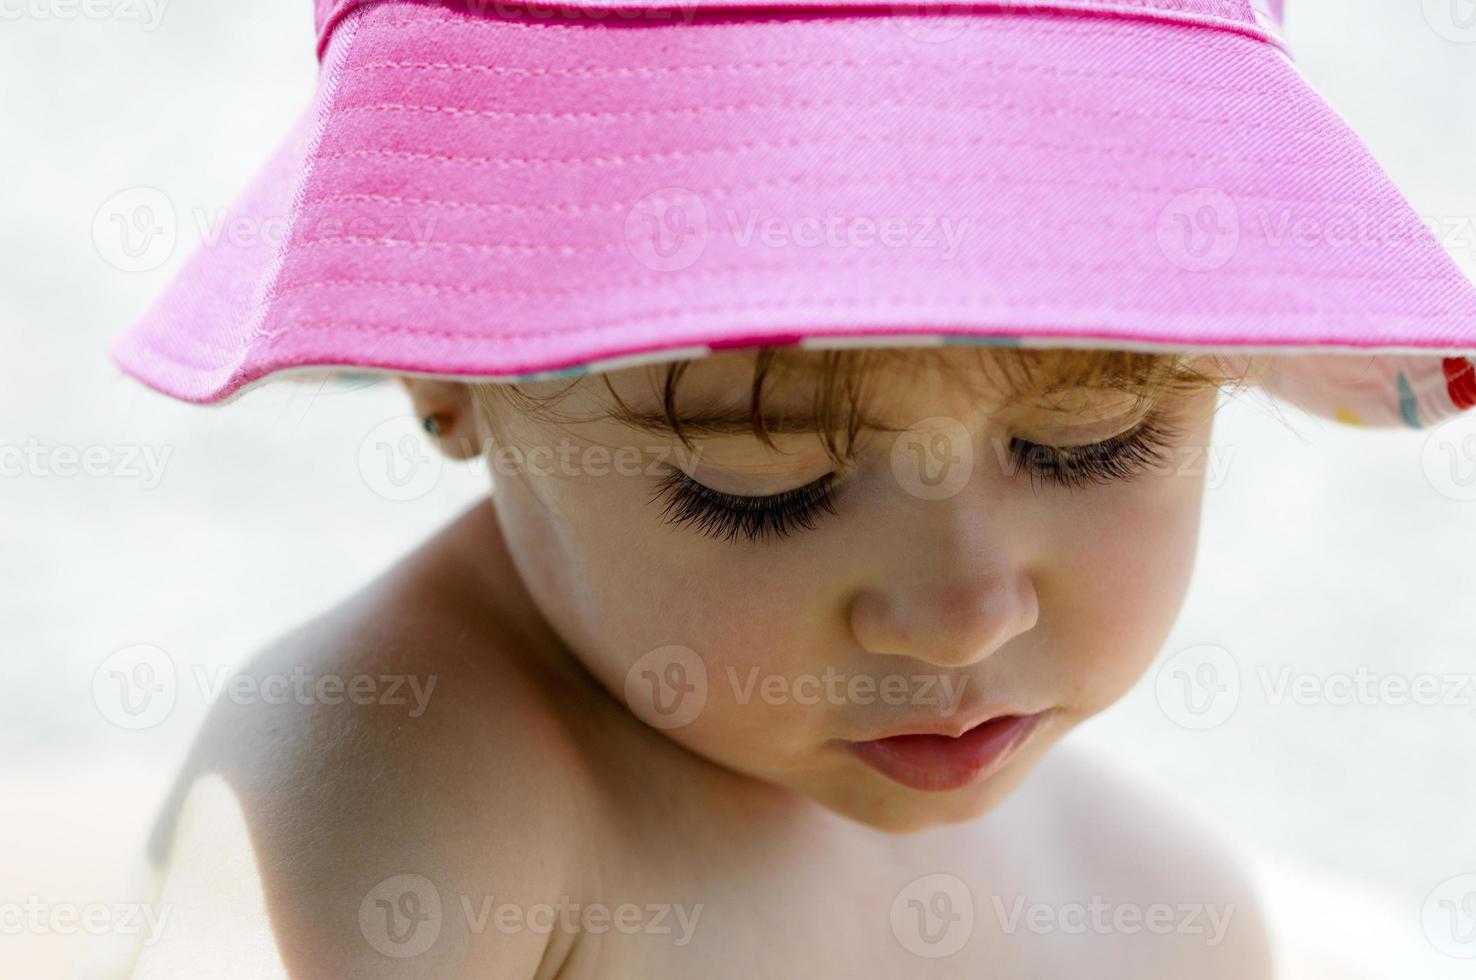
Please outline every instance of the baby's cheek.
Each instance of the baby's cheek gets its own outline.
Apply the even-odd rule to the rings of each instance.
[[[534,486],[541,504],[522,488],[499,489],[504,525],[541,610],[588,670],[643,717],[643,702],[673,704],[677,687],[701,684],[702,714],[668,732],[682,742],[758,738],[773,725],[764,685],[770,674],[786,677],[814,668],[807,658],[825,648],[797,599],[814,587],[802,575],[772,561],[712,560],[716,547],[686,529],[670,527],[638,506],[639,489],[574,480]]]
[[[784,585],[782,568],[769,576],[733,577],[728,569],[708,569],[706,575],[686,574],[668,581],[672,593],[650,619],[655,630],[640,630],[638,647],[670,642],[691,649],[700,662],[707,686],[703,711],[690,727],[672,735],[702,753],[734,765],[784,752],[785,745],[811,722],[817,709],[798,704],[792,695],[795,679],[820,674],[827,653],[833,653],[833,642],[815,629],[819,619],[804,601],[808,593]],[[671,575],[669,563],[665,569],[648,569],[648,575]]]
[[[1161,649],[1179,613],[1191,579],[1196,553],[1202,503],[1202,479],[1169,475],[1139,486],[1136,493],[1122,493],[1102,515],[1095,532],[1076,535],[1064,580],[1055,582],[1052,606],[1059,618],[1054,633],[1064,638],[1060,647],[1081,704],[1095,712],[1117,700],[1139,679]]]

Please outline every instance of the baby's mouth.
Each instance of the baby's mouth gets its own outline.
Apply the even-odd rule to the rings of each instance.
[[[998,771],[1038,727],[1047,712],[1031,714],[1006,714],[993,716],[956,735],[945,734],[919,726],[918,730],[865,741],[849,741],[844,744],[852,753],[883,775],[909,788],[927,792],[942,792],[957,789],[984,780]]]

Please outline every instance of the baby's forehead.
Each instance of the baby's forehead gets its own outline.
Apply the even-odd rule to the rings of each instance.
[[[928,349],[832,350],[774,349],[731,351],[686,361],[626,368],[582,380],[582,413],[657,433],[677,426],[697,434],[736,434],[752,429],[755,417],[772,434],[871,429],[900,430],[916,422],[920,413],[1002,417],[1007,420],[1038,419],[1085,421],[1122,418],[1142,409],[1150,400],[1148,387],[1100,370],[1086,370],[1093,355],[1084,351],[1073,372],[1044,358],[1032,363],[1013,354],[980,348]]]

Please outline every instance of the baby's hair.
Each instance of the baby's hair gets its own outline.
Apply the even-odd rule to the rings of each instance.
[[[1214,355],[1087,349],[1022,349],[975,347],[981,377],[991,379],[991,399],[1032,402],[1045,408],[1074,390],[1093,389],[1123,393],[1135,399],[1137,408],[1212,388],[1230,392],[1246,385],[1252,365],[1244,358],[1226,360]],[[888,430],[863,408],[882,365],[919,368],[932,363],[947,373],[956,373],[959,365],[947,363],[936,348],[853,348],[834,350],[806,350],[789,347],[757,347],[748,387],[747,421],[755,437],[773,448],[773,428],[782,417],[765,411],[765,396],[781,379],[798,377],[813,384],[812,414],[828,453],[837,461],[845,458],[861,429]],[[679,387],[693,360],[674,360],[648,367],[655,390],[661,394],[662,410],[654,416],[634,410],[616,392],[607,375],[599,376],[610,396],[609,417],[646,429],[662,425],[690,448],[689,430],[702,428],[702,419],[683,413],[678,402]],[[516,384],[481,383],[472,386],[476,403],[489,421],[501,405],[549,421],[576,420],[558,413],[555,405],[576,386],[592,380],[580,375],[556,392],[535,395]]]

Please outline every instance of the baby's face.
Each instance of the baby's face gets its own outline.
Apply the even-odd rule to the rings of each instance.
[[[494,500],[515,561],[544,615],[587,669],[635,714],[690,750],[735,771],[795,789],[856,820],[898,832],[977,816],[1005,796],[1066,730],[1120,698],[1155,657],[1179,609],[1193,563],[1216,393],[1210,388],[1157,403],[1149,421],[1162,445],[1134,440],[1146,412],[1128,396],[1103,390],[1070,392],[1049,406],[1008,403],[931,366],[881,378],[863,409],[883,430],[862,433],[853,458],[837,465],[814,431],[782,432],[773,449],[744,430],[694,426],[689,451],[670,432],[646,431],[609,417],[610,393],[598,379],[586,379],[555,404],[559,420],[498,409],[499,475],[522,462],[521,477],[497,476]],[[733,354],[694,361],[678,388],[682,415],[748,410],[752,358]],[[614,390],[635,413],[662,417],[661,392],[646,369],[611,374]],[[799,382],[770,383],[764,412],[807,416],[813,391]],[[1105,443],[1061,462],[1051,449]],[[556,382],[530,386],[539,395],[568,387]]]

